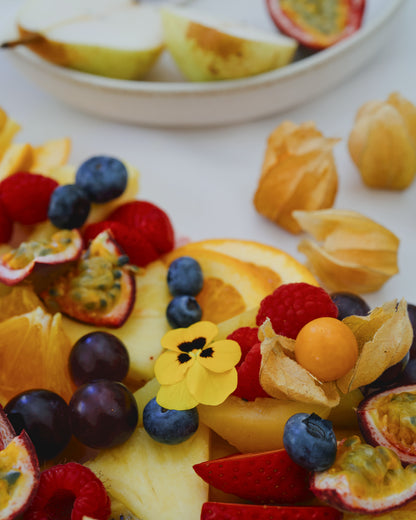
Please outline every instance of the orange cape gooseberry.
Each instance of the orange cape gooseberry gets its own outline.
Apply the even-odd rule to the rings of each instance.
[[[335,318],[329,317],[322,317],[311,321],[304,326],[298,333],[295,343],[295,354],[296,360],[299,364],[322,382],[334,381],[343,376],[351,370],[357,361],[358,355],[358,346],[356,338],[350,328],[341,321]]]

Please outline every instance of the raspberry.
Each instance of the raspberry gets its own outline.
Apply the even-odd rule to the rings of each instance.
[[[5,209],[4,209],[2,204],[0,204],[0,243],[3,244],[9,242],[13,231],[13,223],[6,213]]]
[[[227,338],[235,341],[239,344],[241,351],[241,357],[239,363],[235,366],[237,367],[241,365],[250,349],[258,342],[258,327],[240,327],[233,332],[227,336]]]
[[[238,377],[238,382],[237,387],[233,394],[248,401],[252,401],[259,397],[270,397],[260,385],[259,376],[260,367],[262,358],[260,349],[261,343],[257,342],[249,351],[246,355],[244,360],[237,369]]]
[[[256,323],[260,326],[264,322],[266,318],[270,319],[274,330],[276,334],[283,335],[290,338],[295,339],[298,333],[305,324],[314,319],[322,317],[337,317],[338,313],[337,307],[332,300],[330,296],[324,289],[302,282],[290,283],[279,286],[273,293],[262,300],[256,319]]]
[[[41,473],[39,485],[37,493],[30,506],[23,516],[23,520],[53,519],[58,520],[82,520],[84,516],[90,517],[99,520],[107,520],[111,512],[111,506],[110,499],[102,483],[90,469],[78,463],[72,462],[51,467]]]
[[[163,254],[172,250],[174,246],[174,231],[170,220],[167,214],[159,207],[147,201],[132,201],[121,205],[114,210],[106,219],[119,222],[130,228],[135,228],[143,234],[153,246],[159,254]]]
[[[115,240],[121,247],[129,258],[130,263],[140,267],[144,267],[151,262],[157,259],[159,255],[152,245],[142,233],[135,229],[130,228],[118,222],[106,221],[90,224],[85,228],[83,236],[86,244],[104,230],[109,229],[112,231]]]
[[[52,192],[59,186],[56,181],[48,177],[38,174],[26,172],[17,172],[1,181],[0,186],[0,200],[7,214],[11,220],[27,225],[39,223],[47,220],[49,203]]]

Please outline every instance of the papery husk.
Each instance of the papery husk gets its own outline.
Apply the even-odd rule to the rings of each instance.
[[[398,93],[392,93],[386,101],[371,101],[366,103],[358,110],[353,127],[349,135],[348,144],[350,155],[357,167],[365,184],[370,187],[377,188],[402,190],[408,187],[413,181],[416,174],[416,108],[413,104]]]
[[[399,303],[394,300],[376,308],[368,316],[349,316],[342,321],[352,330],[357,340],[359,351],[358,359],[353,369],[337,381],[337,387],[341,392],[346,393],[371,383],[375,380],[388,368],[401,361],[405,356],[409,349],[413,339],[413,329],[408,315],[406,302],[403,298]]]
[[[262,341],[261,346],[262,361],[260,371],[260,384],[269,395],[277,399],[292,400],[334,407],[339,403],[340,397],[335,382],[322,383],[309,372],[296,362],[294,355],[294,348],[295,340],[276,334],[273,329],[270,320],[266,319],[259,329],[259,337]]]
[[[302,211],[294,211],[293,215],[303,231],[310,233],[320,244],[308,239],[301,240],[297,248],[308,258],[308,266],[315,275],[328,290],[356,292],[361,294],[379,290],[392,276],[398,273],[398,250],[400,242],[396,235],[383,226],[357,212],[352,211],[331,209],[310,212]]]
[[[260,178],[253,202],[257,211],[264,216],[290,232],[298,233],[302,230],[292,215],[294,209],[312,210],[332,207],[335,199],[338,187],[338,178],[336,166],[332,151],[333,147],[340,140],[335,138],[325,138],[312,122],[306,122],[299,126],[289,121],[285,121],[269,135]]]

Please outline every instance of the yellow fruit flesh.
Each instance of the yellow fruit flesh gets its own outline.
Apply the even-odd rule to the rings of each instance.
[[[301,412],[310,413],[314,412],[324,418],[328,416],[330,411],[329,407],[293,401],[280,400],[269,398],[259,398],[254,401],[245,401],[235,396],[230,396],[223,404],[216,406],[199,405],[198,409],[200,417],[200,421],[209,427],[233,446],[242,452],[257,452],[283,448],[283,434],[285,423],[293,414]]]

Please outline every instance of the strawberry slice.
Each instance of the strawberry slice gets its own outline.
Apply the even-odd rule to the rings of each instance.
[[[340,520],[342,517],[342,513],[336,509],[326,506],[275,506],[253,505],[215,502],[205,502],[202,507],[200,520],[205,520]]]
[[[174,231],[169,217],[161,208],[150,202],[142,200],[138,200],[125,203],[117,207],[106,219],[118,222],[130,228],[134,228],[146,237],[159,254],[163,254],[172,250],[174,246]]]
[[[193,466],[196,473],[206,482],[218,489],[256,503],[269,503],[286,504],[305,501],[313,496],[309,488],[309,472],[294,462],[289,456],[285,449],[264,452],[233,455],[200,463]]]

